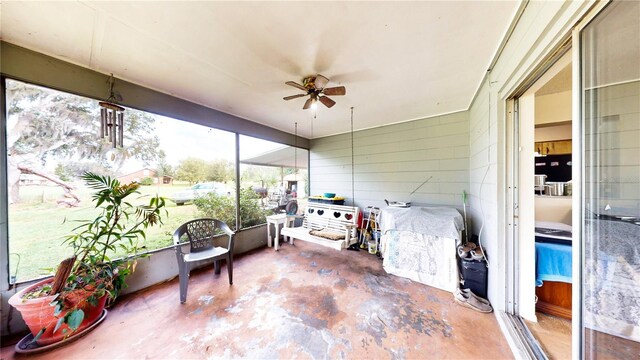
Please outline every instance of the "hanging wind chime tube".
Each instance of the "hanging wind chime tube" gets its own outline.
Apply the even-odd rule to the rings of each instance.
[[[101,119],[99,138],[108,138],[109,143],[111,143],[113,148],[119,147],[123,147],[124,129],[124,114],[125,108],[116,104],[116,97],[113,90],[114,80],[113,73],[108,80],[110,96],[106,101],[99,102]]]

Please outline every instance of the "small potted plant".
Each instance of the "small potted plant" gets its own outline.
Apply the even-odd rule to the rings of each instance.
[[[118,180],[90,173],[86,173],[81,177],[94,192],[92,198],[100,212],[94,220],[81,221],[63,241],[74,250],[74,255],[61,263],[53,279],[47,279],[18,292],[9,299],[9,303],[20,311],[23,318],[32,332],[34,342],[41,346],[52,344],[65,339],[91,325],[100,318],[107,301],[113,301],[125,286],[125,278],[134,271],[138,253],[140,240],[145,238],[145,229],[152,225],[162,224],[161,215],[166,202],[159,196],[152,197],[147,205],[131,205],[129,196],[139,193],[137,183],[121,184]],[[113,260],[108,257],[119,249],[125,255],[121,258]]]

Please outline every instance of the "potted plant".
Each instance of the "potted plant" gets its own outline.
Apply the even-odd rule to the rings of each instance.
[[[161,214],[165,205],[164,199],[158,196],[152,197],[147,205],[132,205],[128,197],[139,193],[137,183],[121,184],[118,180],[90,173],[86,173],[81,177],[94,192],[92,198],[100,212],[96,219],[81,221],[63,241],[74,250],[74,255],[61,263],[54,278],[42,281],[19,292],[10,298],[9,303],[18,309],[31,331],[35,342],[42,347],[62,340],[93,324],[102,314],[107,301],[113,301],[125,286],[125,278],[135,269],[140,240],[145,238],[145,228],[162,223]],[[113,260],[108,257],[120,249],[123,257]]]

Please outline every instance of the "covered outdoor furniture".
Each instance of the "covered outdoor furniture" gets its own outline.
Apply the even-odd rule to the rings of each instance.
[[[461,232],[464,228],[463,219],[457,209],[445,207],[418,207],[414,206],[409,208],[391,207],[383,208],[380,217],[380,222],[382,234],[381,241],[381,251],[383,258],[383,267],[386,272],[450,292],[454,292],[458,288],[459,280],[459,273],[456,254],[456,247],[461,241]]]
[[[186,301],[188,282],[190,271],[202,261],[213,259],[214,263],[215,274],[220,274],[221,268],[220,261],[225,259],[227,264],[229,280],[229,284],[232,285],[233,262],[234,232],[229,228],[227,224],[219,220],[210,218],[202,218],[189,221],[181,225],[175,232],[173,236],[179,271],[180,293],[180,302],[183,303]],[[227,248],[216,246],[214,244],[214,238],[225,234],[229,237]],[[190,253],[183,253],[181,239],[186,233],[190,246]]]

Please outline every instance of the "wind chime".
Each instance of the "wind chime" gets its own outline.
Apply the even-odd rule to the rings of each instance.
[[[105,101],[98,102],[101,109],[101,123],[99,137],[102,138],[107,138],[112,145],[113,148],[119,147],[123,147],[124,129],[124,110],[126,109],[116,104],[116,96],[113,90],[115,80],[112,73],[107,82],[109,85],[109,89],[110,97]]]

